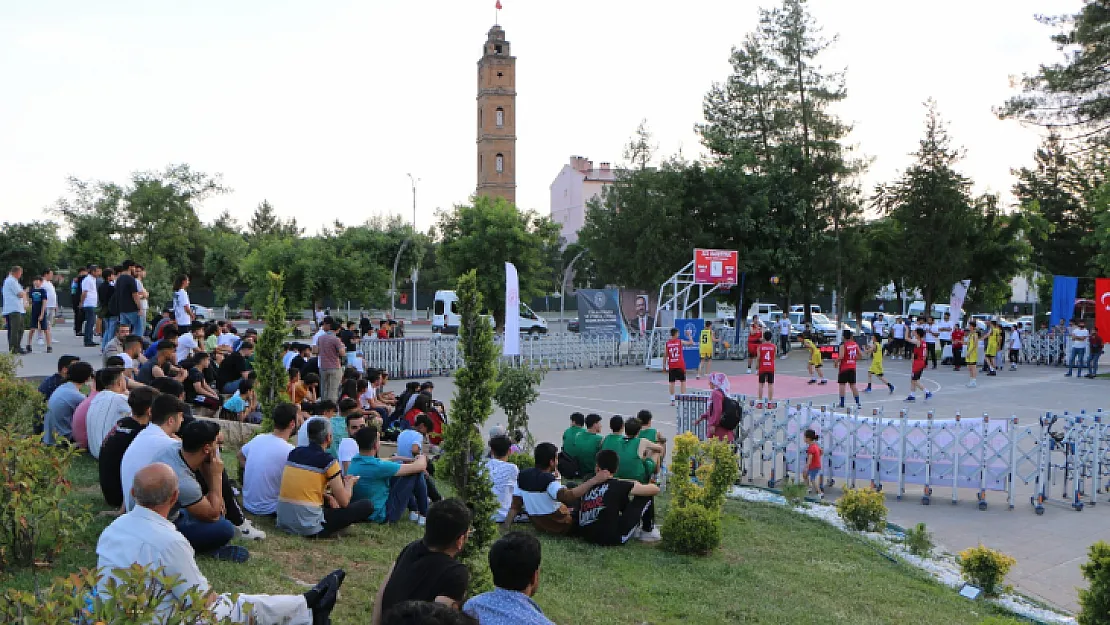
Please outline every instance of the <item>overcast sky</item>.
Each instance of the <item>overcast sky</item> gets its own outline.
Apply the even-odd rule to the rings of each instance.
[[[267,198],[283,216],[294,216],[311,231],[335,219],[354,224],[376,214],[413,216],[408,171],[420,178],[417,223],[423,230],[434,221],[435,210],[465,201],[475,188],[476,63],[494,17],[494,0],[357,1],[197,0],[44,0],[1,3],[0,10],[0,221],[43,219],[44,209],[65,191],[65,176],[122,181],[132,172],[184,161],[200,171],[220,173],[234,192],[207,202],[200,214],[207,222],[225,208],[244,223],[258,202]],[[502,0],[501,21],[517,60],[518,205],[549,214],[549,185],[571,154],[619,163],[623,146],[641,119],[646,118],[664,155],[681,150],[690,159],[703,152],[692,127],[701,119],[702,97],[711,84],[727,77],[729,52],[758,21],[755,0],[597,0],[593,2]],[[963,168],[980,190],[1009,193],[1012,168],[1028,164],[1039,139],[1035,131],[997,120],[990,110],[1013,92],[1009,79],[1060,57],[1034,14],[1068,12],[1082,5],[1079,0],[936,0],[926,3],[885,0],[811,0],[811,9],[827,35],[840,35],[822,65],[847,69],[848,99],[839,110],[856,127],[850,140],[874,160],[864,186],[891,179],[907,164],[921,134],[925,98],[935,97],[957,143],[968,149]]]

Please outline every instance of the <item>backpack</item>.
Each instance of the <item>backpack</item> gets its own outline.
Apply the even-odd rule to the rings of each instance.
[[[560,450],[557,459],[557,465],[560,475],[566,478],[577,478],[581,476],[580,469],[577,460],[564,450]]]
[[[737,429],[741,422],[742,415],[739,403],[725,394],[722,399],[722,412],[718,427],[731,431]]]

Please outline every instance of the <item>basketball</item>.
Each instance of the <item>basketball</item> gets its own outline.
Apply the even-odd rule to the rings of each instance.
[[[779,284],[780,280],[778,276],[772,276],[770,279],[771,284],[775,285]]]

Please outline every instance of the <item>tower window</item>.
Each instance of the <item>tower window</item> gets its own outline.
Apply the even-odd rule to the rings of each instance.
[[[478,123],[479,127],[481,127],[483,114],[482,108],[479,108],[478,113]]]
[[[503,155],[499,153],[496,156],[495,162],[496,172],[499,173],[503,173]]]
[[[479,154],[479,173],[483,173],[483,156]]]
[[[498,107],[495,114],[496,120],[496,126],[499,128],[503,127],[504,123],[504,108]]]
[[[500,44],[496,44],[498,45],[495,45],[495,53],[497,54],[501,54],[502,52],[502,47]]]
[[[503,73],[501,72],[497,72],[496,76],[499,78],[501,78],[503,77]]]

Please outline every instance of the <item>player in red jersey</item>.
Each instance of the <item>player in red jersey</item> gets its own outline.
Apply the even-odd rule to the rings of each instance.
[[[747,374],[752,373],[752,365],[757,356],[758,347],[761,343],[764,332],[762,322],[758,316],[752,315],[751,322],[748,331],[747,345],[748,353]]]
[[[839,406],[845,408],[845,398],[846,386],[850,387],[857,407],[861,405],[856,383],[856,368],[860,353],[860,347],[853,339],[852,330],[846,329],[842,332],[843,341],[840,346],[838,364],[839,371],[838,375],[839,395],[840,399]]]
[[[913,353],[912,372],[910,388],[910,393],[905,401],[912,402],[916,400],[914,391],[918,389],[924,391],[926,401],[932,397],[932,393],[925,389],[920,381],[922,374],[926,367],[927,349],[927,345],[924,340],[925,333],[924,329],[919,327],[915,331],[914,336],[909,340],[913,346]]]
[[[777,349],[773,341],[773,336],[771,331],[765,331],[762,336],[762,342],[757,346],[758,366],[758,390],[760,401],[762,401],[764,396],[764,384],[767,384],[767,402],[773,401],[774,390],[775,360]]]
[[[669,387],[671,406],[675,405],[675,381],[681,382],[680,388],[682,394],[686,394],[686,365],[683,351],[685,346],[694,346],[693,341],[684,341],[679,338],[679,331],[676,327],[670,330],[670,338],[665,344],[665,354],[664,359],[665,367],[668,372]]]

